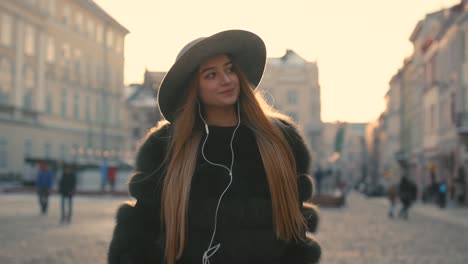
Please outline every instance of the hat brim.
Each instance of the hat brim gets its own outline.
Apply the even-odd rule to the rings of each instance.
[[[203,39],[195,44],[180,56],[164,77],[159,88],[158,95],[158,106],[164,118],[170,122],[173,122],[178,105],[179,98],[187,87],[189,79],[194,71],[198,69],[199,65],[212,56],[220,54],[230,54],[234,63],[242,69],[250,83],[256,88],[260,82],[265,68],[266,60],[266,48],[264,43],[261,38],[252,32],[241,30],[227,30]]]

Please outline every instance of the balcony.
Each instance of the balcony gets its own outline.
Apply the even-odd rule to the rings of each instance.
[[[10,121],[26,123],[33,124],[37,124],[39,120],[39,116],[40,114],[37,110],[24,108],[18,108],[11,104],[1,103],[0,101],[0,121]]]
[[[14,115],[14,106],[5,102],[0,101],[0,120],[12,120]]]
[[[465,112],[457,114],[456,126],[457,132],[460,138],[461,142],[468,148],[468,112]]]
[[[462,113],[458,113],[457,116],[456,125],[457,133],[461,136],[468,136],[468,112],[464,112]]]

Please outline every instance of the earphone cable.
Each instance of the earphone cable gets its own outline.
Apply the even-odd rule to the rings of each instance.
[[[223,197],[230,187],[232,183],[233,179],[232,171],[235,158],[234,156],[233,143],[234,138],[237,131],[240,125],[240,115],[239,102],[237,102],[238,106],[237,112],[238,118],[238,123],[236,127],[233,132],[230,142],[231,156],[231,163],[229,168],[221,164],[215,163],[208,160],[205,155],[204,150],[209,134],[208,126],[206,122],[201,113],[200,103],[198,101],[199,113],[200,117],[205,125],[205,129],[207,134],[203,143],[201,151],[203,157],[205,161],[212,165],[222,167],[226,169],[229,173],[230,179],[229,183],[218,199],[218,201],[215,213],[215,218],[213,231],[211,239],[208,248],[204,253],[202,259],[203,264],[210,264],[209,258],[213,256],[217,251],[220,248],[221,244],[219,243],[214,246],[212,246],[217,229],[217,225],[218,213],[221,202]]]

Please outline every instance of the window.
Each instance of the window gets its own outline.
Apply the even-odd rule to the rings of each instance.
[[[449,122],[448,115],[449,111],[447,111],[447,99],[446,97],[442,97],[440,100],[439,109],[439,116],[441,117],[440,124],[443,127],[447,127],[448,125],[448,120]]]
[[[435,113],[436,115],[435,107],[436,106],[432,105],[430,107],[430,132],[433,133],[435,129]]]
[[[70,54],[70,47],[67,43],[63,43],[65,44],[62,44],[62,59],[63,65],[62,74],[63,80],[69,80],[70,70],[70,59],[71,55]]]
[[[24,85],[23,104],[24,108],[28,110],[32,110],[33,108],[33,104],[32,100],[33,96],[33,90],[35,86],[35,74],[32,67],[28,66],[25,66],[24,71],[25,72]]]
[[[430,77],[429,75],[431,86],[436,80],[436,57],[435,55],[431,58],[430,63],[431,70],[430,73]]]
[[[114,81],[113,70],[112,66],[109,65],[107,68],[107,73],[108,73],[106,77],[107,77],[109,87],[108,88],[109,91],[113,91],[114,89]]]
[[[86,84],[89,88],[89,79],[88,75],[89,71],[87,68],[89,66],[83,58],[80,63],[81,67],[81,83],[85,86]]]
[[[75,60],[74,58],[75,64],[74,66],[75,70],[75,80],[78,80],[80,83],[82,79],[81,59],[81,52],[79,49],[75,49],[74,53]]]
[[[62,92],[61,105],[61,116],[64,118],[68,117],[67,116],[67,92],[65,88],[64,88]]]
[[[37,0],[27,0],[26,2],[31,6],[35,7],[37,4]]]
[[[47,142],[46,142],[44,146],[44,156],[46,159],[50,159],[52,156],[52,148],[51,143]]]
[[[26,66],[24,72],[25,70],[24,86],[25,90],[24,93],[24,97],[23,104],[26,109],[32,109],[32,92],[35,85],[35,79],[34,72],[32,68],[33,67]]]
[[[451,122],[454,126],[456,123],[456,98],[454,93],[451,94],[450,111],[450,116]]]
[[[31,56],[35,54],[35,29],[30,25],[26,25],[25,28],[25,38],[24,51],[26,55],[30,55]]]
[[[73,144],[72,147],[71,151],[70,149],[70,154],[74,157],[76,158],[78,154],[78,150],[79,148],[77,144]]]
[[[101,121],[101,106],[100,101],[98,96],[96,99],[96,104],[95,111],[96,121],[99,122]]]
[[[0,104],[9,102],[9,99],[13,90],[12,75],[13,74],[12,70],[12,66],[11,62],[7,59],[6,60],[5,58],[0,60]]]
[[[121,124],[120,109],[120,105],[117,105],[116,109],[115,110],[115,122],[116,126],[120,126]]]
[[[0,138],[0,168],[6,168],[7,166],[7,156],[8,158],[7,142],[5,138]]]
[[[56,15],[56,0],[49,0],[48,3],[48,12],[50,16],[55,17]]]
[[[71,21],[70,20],[71,13],[70,9],[68,5],[64,5],[63,8],[62,13],[63,11],[62,17],[62,21],[63,19],[64,24],[69,25]]]
[[[88,94],[85,99],[85,115],[86,121],[90,121],[91,117],[90,110],[90,97]]]
[[[104,121],[106,124],[110,124],[111,122],[110,113],[112,113],[112,104],[109,99],[110,98],[108,98],[104,100],[104,106],[103,111]]]
[[[30,139],[26,139],[24,143],[24,157],[32,157],[32,140]]]
[[[97,24],[96,27],[96,40],[99,44],[102,43],[103,39],[103,28],[101,24]]]
[[[133,128],[132,134],[133,136],[133,138],[140,138],[141,135],[140,128],[136,127],[138,128]]]
[[[53,103],[52,96],[50,92],[47,92],[46,101],[46,113],[48,114],[52,114],[53,110]]]
[[[27,89],[24,91],[23,100],[23,105],[24,109],[28,110],[32,110],[33,109],[32,100],[32,89]]]
[[[77,12],[76,17],[76,27],[79,32],[82,32],[83,30],[83,15],[79,12]]]
[[[106,39],[106,43],[107,47],[111,48],[113,46],[114,38],[113,32],[110,30],[107,31]]]
[[[79,111],[79,95],[77,92],[74,97],[74,106],[73,115],[75,120],[78,120],[80,118]]]
[[[63,161],[67,160],[68,154],[67,146],[65,144],[61,144],[60,149],[60,159]]]
[[[95,80],[97,84],[98,88],[98,89],[102,89],[103,83],[104,82],[103,67],[101,65],[97,65],[99,66],[96,66],[96,78]]]
[[[133,116],[132,120],[136,122],[139,122],[140,120],[139,114],[140,113],[136,112],[131,116]]]
[[[69,44],[65,43],[63,43],[62,46],[62,55],[63,59],[67,60],[70,59],[70,48]]]
[[[460,58],[462,63],[466,62],[465,61],[466,56],[465,49],[466,49],[465,45],[465,33],[463,29],[461,30],[460,31],[460,53],[461,51]]]
[[[288,91],[288,102],[289,104],[293,104],[293,105],[297,104],[298,98],[297,91]]]
[[[116,40],[115,47],[116,51],[119,55],[122,51],[123,47],[123,37],[119,36],[117,38],[116,36]]]
[[[88,58],[87,63],[87,79],[88,83],[87,83],[90,88],[92,88],[94,85],[94,74],[95,74],[93,70],[93,66],[90,60]]]
[[[47,82],[47,86],[50,87],[54,86],[55,85],[56,75],[56,69],[55,65],[50,64],[45,66],[45,77]]]
[[[47,40],[47,54],[46,61],[49,63],[51,63],[55,61],[55,45],[54,40],[53,38],[49,36]]]
[[[25,74],[24,85],[27,89],[31,89],[34,88],[35,84],[35,73],[33,69],[33,67],[27,66],[25,66],[24,69]]]
[[[3,13],[0,18],[0,43],[3,45],[7,46],[11,46],[12,42],[12,32],[13,32],[12,28],[13,24],[12,22],[12,18],[10,15]]]
[[[87,22],[87,32],[88,36],[93,37],[94,39],[95,34],[95,30],[94,32],[95,27],[94,23],[92,19],[88,19]]]

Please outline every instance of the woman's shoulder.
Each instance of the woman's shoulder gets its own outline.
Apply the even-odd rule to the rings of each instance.
[[[299,125],[295,121],[290,118],[286,116],[280,115],[276,115],[271,118],[272,122],[277,126],[282,133],[286,140],[290,146],[293,153],[295,157],[297,169],[298,173],[308,173],[310,167],[311,159],[309,147],[306,142],[301,129]]]
[[[170,124],[166,123],[160,123],[149,131],[146,136],[143,143],[140,147],[137,153],[135,162],[134,171],[129,182],[129,189],[132,196],[138,199],[149,199],[153,197],[155,184],[160,182],[160,180],[164,174],[163,172],[164,162],[167,152],[170,135]]]
[[[276,127],[278,127],[280,130],[284,135],[288,141],[294,140],[299,140],[303,141],[303,134],[301,129],[299,125],[293,120],[289,117],[284,115],[282,115],[276,114],[278,115],[271,116],[270,119]]]
[[[169,140],[170,134],[171,125],[169,122],[165,121],[159,121],[156,125],[149,129],[149,130],[144,138],[143,143],[150,142],[155,142],[159,141],[161,142],[165,142]]]
[[[170,130],[172,125],[165,121],[160,121],[157,125],[150,129],[146,135],[143,139],[138,151],[136,158],[136,170],[142,169],[141,168],[142,163],[152,163],[155,161],[154,156],[164,156],[171,136]]]

